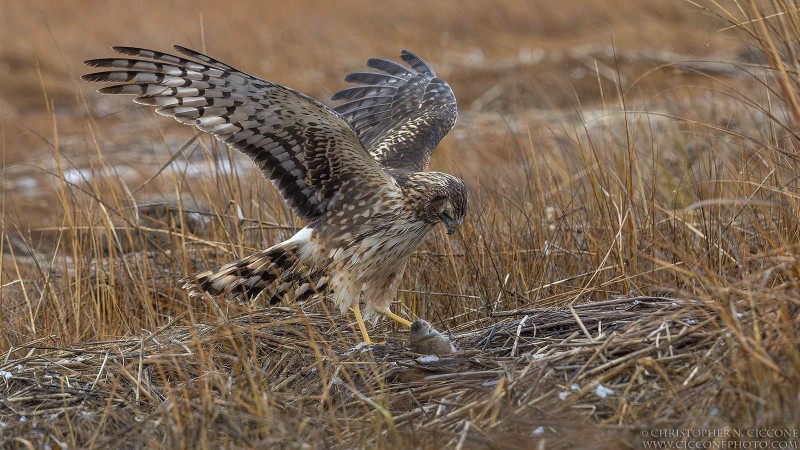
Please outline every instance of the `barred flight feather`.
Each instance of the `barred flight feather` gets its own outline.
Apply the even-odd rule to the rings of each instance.
[[[255,297],[266,291],[271,305],[290,293],[299,301],[316,294],[330,294],[343,311],[363,300],[367,313],[387,314],[409,257],[438,223],[444,222],[449,230],[461,223],[466,212],[466,184],[452,175],[427,171],[431,153],[454,124],[457,116],[455,97],[447,83],[437,77],[430,65],[414,54],[403,50],[400,57],[408,66],[387,59],[369,58],[367,66],[379,72],[353,72],[344,79],[357,85],[333,95],[347,102],[333,109],[290,88],[249,75],[208,56],[181,46],[174,47],[182,56],[133,47],[112,47],[123,56],[88,60],[87,65],[107,70],[82,76],[85,81],[113,83],[99,92],[135,96],[134,102],[155,107],[156,112],[212,134],[216,139],[249,156],[275,187],[289,207],[307,224],[293,237],[256,254],[182,280],[193,295],[204,291],[212,295]]]

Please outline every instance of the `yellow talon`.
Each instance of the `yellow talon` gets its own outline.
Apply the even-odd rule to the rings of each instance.
[[[385,316],[405,326],[410,328],[412,324],[413,323],[408,320],[403,318],[395,314],[390,311],[385,312]]]
[[[355,301],[352,308],[359,328],[362,334],[364,341],[367,345],[372,345],[373,343],[370,338],[367,332],[366,327],[364,322],[360,311],[360,307],[357,300]]]
[[[364,339],[364,342],[368,345],[373,345],[373,342],[368,335],[364,321],[360,310],[360,306],[358,302],[354,302],[351,308],[353,310],[356,321]],[[389,318],[397,322],[406,327],[411,328],[412,322],[397,315],[391,312],[392,311],[387,311],[384,315]]]

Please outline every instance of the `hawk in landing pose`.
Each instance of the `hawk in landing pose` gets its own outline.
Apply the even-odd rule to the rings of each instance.
[[[183,57],[140,48],[114,47],[115,52],[129,56],[85,61],[89,66],[113,69],[82,76],[84,81],[122,83],[99,89],[102,94],[134,94],[136,103],[156,106],[156,112],[214,135],[218,140],[250,156],[306,226],[289,239],[253,255],[185,279],[185,288],[217,295],[255,296],[266,289],[272,305],[289,293],[299,300],[317,293],[330,294],[343,313],[351,307],[366,342],[371,343],[360,312],[360,301],[365,304],[365,316],[380,313],[408,327],[411,322],[389,311],[408,259],[439,222],[445,224],[449,235],[462,223],[467,208],[467,188],[463,181],[451,175],[427,170],[432,151],[457,121],[455,94],[424,60],[407,50],[400,54],[406,65],[387,59],[369,59],[366,64],[375,71],[349,73],[345,80],[359,85],[336,93],[332,99],[347,101],[333,109],[297,91],[242,72],[196,51],[175,45]]]

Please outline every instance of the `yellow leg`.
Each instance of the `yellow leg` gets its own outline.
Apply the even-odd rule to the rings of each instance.
[[[367,345],[371,345],[373,344],[368,334],[360,311],[360,307],[357,299],[353,304],[352,310],[353,310],[358,326],[363,336],[364,340]]]
[[[385,312],[385,316],[405,326],[410,328],[412,326],[412,322],[399,316],[395,314],[390,311]]]

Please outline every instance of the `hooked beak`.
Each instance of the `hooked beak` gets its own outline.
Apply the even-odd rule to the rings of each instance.
[[[439,215],[442,221],[446,227],[448,235],[452,235],[457,227],[461,226],[463,220],[456,220],[448,216],[444,215]]]

